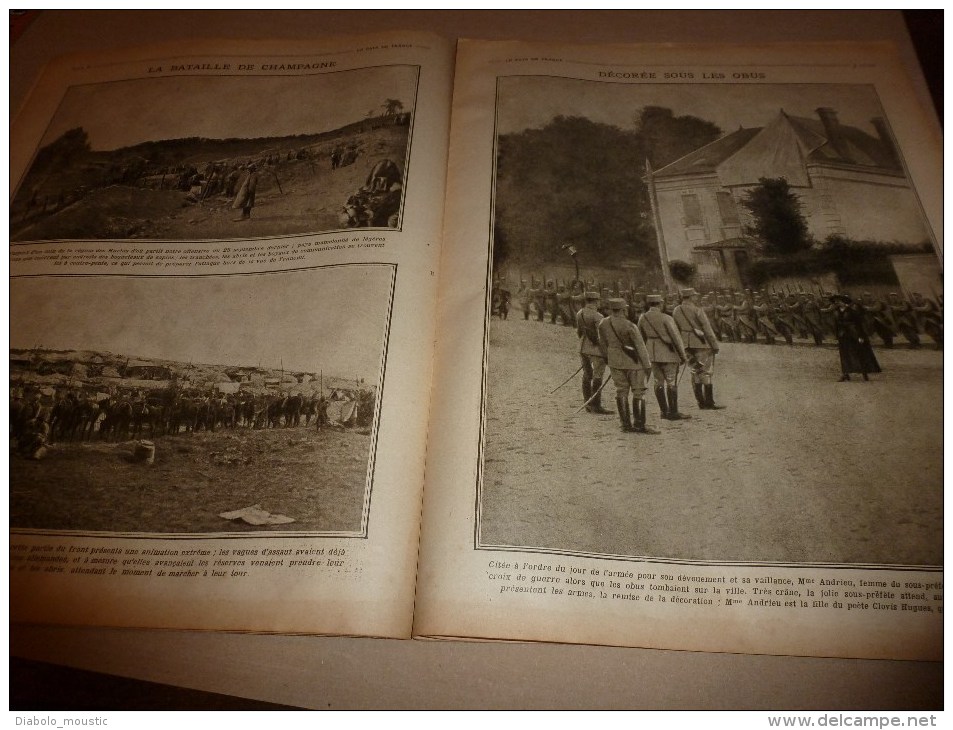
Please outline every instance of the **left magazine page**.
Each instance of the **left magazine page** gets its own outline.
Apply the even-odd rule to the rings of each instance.
[[[406,33],[344,38],[325,42],[221,42],[144,48],[108,55],[66,57],[48,68],[12,126],[10,221],[10,608],[13,621],[135,627],[407,637],[411,629],[431,374],[453,57],[451,44],[434,36]]]

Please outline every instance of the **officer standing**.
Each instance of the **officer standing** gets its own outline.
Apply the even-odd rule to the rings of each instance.
[[[639,317],[638,327],[643,337],[651,360],[655,394],[661,410],[661,418],[668,420],[680,420],[689,419],[692,417],[678,412],[678,402],[677,379],[679,365],[687,363],[687,357],[679,331],[672,317],[662,312],[663,296],[652,293],[647,299],[649,309]]]
[[[681,289],[682,302],[674,310],[673,317],[681,333],[689,359],[696,361],[692,370],[693,389],[700,409],[720,409],[724,407],[715,405],[713,397],[712,374],[715,354],[719,352],[720,346],[705,312],[697,303],[698,292],[693,288]]]
[[[585,305],[577,314],[575,318],[577,333],[580,338],[580,356],[583,372],[582,389],[587,411],[597,414],[608,414],[612,412],[601,406],[601,385],[607,362],[605,353],[599,340],[598,325],[604,319],[598,310],[600,294],[594,291],[584,293]]]
[[[647,375],[651,368],[651,361],[638,327],[626,318],[626,301],[620,298],[611,298],[608,303],[610,314],[599,323],[598,330],[600,343],[607,356],[607,360],[616,390],[616,399],[623,431],[657,435],[658,431],[646,426],[646,411],[644,399]],[[630,391],[633,397],[631,410],[628,397]]]

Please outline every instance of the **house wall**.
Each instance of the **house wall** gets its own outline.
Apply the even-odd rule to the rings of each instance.
[[[795,191],[802,196],[810,230],[817,240],[824,240],[829,234],[840,234],[854,240],[871,240],[917,244],[930,239],[913,192],[904,178],[867,172],[814,166],[808,167],[813,187]]]
[[[809,169],[813,187],[791,188],[800,200],[810,233],[820,242],[833,233],[856,240],[871,240],[917,244],[930,239],[914,194],[902,177],[813,165]],[[716,175],[712,174],[693,178],[677,178],[657,183],[656,190],[660,217],[669,260],[679,259],[707,266],[707,259],[692,254],[695,246],[743,235],[743,227],[751,223],[750,214],[741,202],[752,186],[723,188]],[[724,221],[717,196],[721,192],[730,192],[740,222]],[[696,225],[686,217],[685,195],[696,196],[701,219]]]
[[[938,294],[942,294],[943,290],[942,271],[938,260],[933,254],[900,254],[889,257],[899,280],[901,291],[905,294],[917,292],[927,298],[936,300]]]
[[[743,232],[741,223],[723,220],[717,194],[729,191],[721,185],[716,175],[712,174],[689,179],[684,178],[661,181],[656,184],[656,195],[658,202],[658,210],[669,260],[693,261],[692,252],[695,246],[740,236]],[[701,220],[697,225],[687,217],[685,195],[696,196],[701,214]],[[738,193],[730,190],[738,216],[743,222],[744,212],[738,203]]]

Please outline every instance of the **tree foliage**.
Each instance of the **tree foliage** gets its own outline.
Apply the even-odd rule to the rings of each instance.
[[[765,255],[785,256],[809,249],[813,243],[809,235],[807,222],[801,210],[801,203],[784,178],[759,178],[759,185],[748,192],[741,203],[750,211],[754,224],[748,227],[748,232],[762,242]]]
[[[697,265],[683,260],[672,260],[669,264],[669,269],[672,276],[675,281],[684,284],[691,284],[694,277],[697,272]]]
[[[63,169],[67,168],[80,156],[90,150],[88,135],[82,127],[77,127],[66,131],[58,138],[38,151],[35,163],[36,167]]]
[[[876,284],[897,285],[896,273],[890,257],[896,254],[933,253],[933,245],[926,241],[914,246],[905,243],[869,240],[852,240],[839,235],[831,235],[821,245],[783,257],[762,259],[752,263],[747,272],[747,284],[759,288],[772,279],[796,277],[800,278],[817,276],[833,272],[842,285],[865,285]]]
[[[655,106],[646,106],[641,109],[635,119],[636,131],[644,150],[643,154],[656,170],[719,138],[723,131],[715,124],[691,115],[675,116],[670,108]]]
[[[640,125],[630,131],[582,117],[555,116],[545,127],[500,136],[497,161],[494,265],[499,266],[506,258],[531,265],[566,262],[560,247],[569,242],[579,248],[579,263],[612,267],[627,259],[638,259],[651,269],[659,269],[656,241],[644,177],[646,158],[658,167],[716,138],[721,132],[715,125],[693,117],[675,117],[669,109],[646,107],[639,115]]]
[[[381,106],[381,108],[385,116],[395,116],[403,110],[404,106],[402,102],[399,99],[387,98]]]
[[[512,255],[525,262],[555,261],[561,258],[560,246],[568,242],[577,244],[583,261],[602,262],[652,252],[654,234],[639,214],[646,207],[639,147],[633,134],[579,117],[556,117],[547,127],[501,136],[499,145],[497,187],[497,230],[504,233]]]

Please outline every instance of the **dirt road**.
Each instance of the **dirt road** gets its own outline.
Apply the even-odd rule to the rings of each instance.
[[[680,422],[662,421],[650,386],[646,394],[649,424],[662,431],[658,437],[620,432],[618,416],[573,415],[582,402],[579,377],[552,395],[546,395],[579,365],[574,329],[519,319],[491,322],[480,544],[527,546],[592,553],[721,561],[840,563],[936,565],[942,564],[942,352],[877,349],[883,372],[869,381],[840,382],[836,347],[724,344],[715,366],[715,395],[726,411],[698,411],[687,374],[680,382],[680,409],[694,419]],[[604,405],[615,410],[612,384],[605,389]]]

